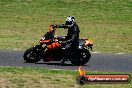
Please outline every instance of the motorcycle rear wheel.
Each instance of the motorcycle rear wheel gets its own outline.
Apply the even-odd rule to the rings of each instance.
[[[33,52],[33,47],[30,48],[25,51],[25,52],[23,56],[25,61],[29,63],[35,63],[39,61],[41,59],[37,59],[39,58],[36,52],[34,50]]]
[[[89,51],[90,50],[84,49],[83,50],[79,50],[79,54],[74,55],[73,59],[74,57],[74,60],[71,60],[71,63],[74,65],[78,66],[82,65],[82,66],[86,64],[90,59],[91,55]]]

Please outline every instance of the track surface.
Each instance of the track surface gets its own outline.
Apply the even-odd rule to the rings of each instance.
[[[128,72],[132,72],[132,54],[92,54],[92,56],[90,60],[86,65],[87,66],[83,66],[83,68],[87,70],[100,71],[115,71]],[[42,61],[39,61],[39,62],[35,64],[36,63],[25,63],[22,56],[23,56],[23,51],[9,50],[0,50],[0,66],[9,66],[26,67],[37,67],[41,68],[58,69],[64,69],[77,70],[78,68],[78,66],[72,66],[72,65],[68,60],[65,65],[61,66],[59,62],[50,62],[46,63]]]

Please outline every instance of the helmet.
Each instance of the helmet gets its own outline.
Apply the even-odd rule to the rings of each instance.
[[[75,22],[75,17],[72,16],[68,16],[66,19],[66,20],[65,24],[68,25],[73,25]]]

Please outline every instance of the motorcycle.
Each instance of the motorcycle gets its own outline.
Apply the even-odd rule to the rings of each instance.
[[[55,36],[55,33],[56,29],[52,27],[54,25],[50,25],[50,31],[45,34],[40,40],[39,43],[41,44],[37,45],[36,45],[30,48],[25,51],[23,57],[26,62],[31,63],[35,63],[41,60],[41,59],[45,62],[56,61],[60,61],[65,58],[65,61],[69,61],[73,64],[72,65],[80,66],[78,65],[85,65],[90,59],[91,55],[89,51],[90,48],[92,50],[93,43],[90,40],[86,39],[78,39],[79,43],[78,47],[74,49],[67,52],[67,48],[64,47],[64,44],[61,43],[66,40],[64,36]],[[69,46],[69,44],[65,44],[65,46]]]

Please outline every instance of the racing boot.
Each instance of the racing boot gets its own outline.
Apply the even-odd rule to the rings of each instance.
[[[66,61],[65,58],[62,58],[61,61],[61,65],[62,65],[66,64],[64,62]]]

